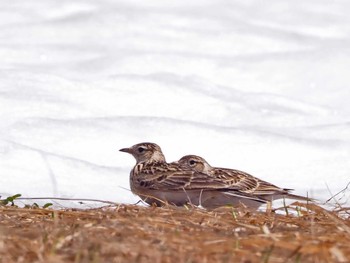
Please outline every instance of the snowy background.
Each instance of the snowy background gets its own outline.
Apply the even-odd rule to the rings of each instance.
[[[2,197],[19,193],[25,196],[49,196],[79,198],[93,198],[133,204],[138,200],[129,190],[129,172],[136,161],[132,157],[117,150],[144,141],[155,142],[161,146],[168,161],[175,161],[187,153],[204,156],[211,165],[239,169],[283,187],[296,189],[295,194],[309,195],[324,201],[350,183],[350,30],[350,1],[311,0],[298,2],[279,0],[266,2],[255,0],[226,1],[208,0],[193,1],[31,0],[23,1],[1,1],[0,21],[0,193]],[[339,201],[350,203],[349,194]]]

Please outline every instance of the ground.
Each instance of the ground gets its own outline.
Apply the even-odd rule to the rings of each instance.
[[[134,205],[120,205],[88,210],[58,210],[38,208],[20,208],[7,205],[0,207],[0,263],[23,262],[300,262],[350,262],[350,222],[348,209],[340,209],[331,212],[313,204],[297,204],[270,212],[253,212],[243,208],[226,207],[210,211],[189,207],[146,207]]]

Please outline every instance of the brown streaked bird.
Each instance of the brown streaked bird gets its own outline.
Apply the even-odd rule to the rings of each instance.
[[[180,166],[184,169],[191,169],[199,174],[204,173],[212,177],[220,180],[226,185],[230,188],[232,187],[242,193],[253,196],[266,201],[271,202],[274,200],[285,198],[297,200],[307,201],[311,201],[313,199],[302,196],[296,195],[289,193],[294,189],[281,188],[265,181],[255,177],[249,174],[238,170],[225,168],[212,167],[204,158],[194,155],[188,155],[181,158],[178,162]]]
[[[212,177],[205,173],[199,173],[189,168],[183,168],[177,162],[167,163],[161,149],[157,144],[144,142],[137,144],[129,148],[120,149],[120,151],[133,155],[136,160],[136,164],[130,173],[130,187],[132,192],[137,195],[148,204],[155,204],[159,206],[167,203],[178,206],[181,206],[189,203],[197,206],[200,205],[206,208],[214,208],[228,204],[233,205],[238,205],[242,203],[249,207],[257,207],[266,202],[265,200],[247,193],[237,191],[234,186],[229,186],[219,178]]]

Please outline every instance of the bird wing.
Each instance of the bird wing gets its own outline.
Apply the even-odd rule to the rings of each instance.
[[[182,190],[205,189],[210,190],[221,189],[226,188],[226,184],[219,179],[215,178],[203,173],[199,173],[188,169],[188,170],[181,169],[179,166],[173,163],[141,163],[134,167],[134,179],[138,185],[145,187],[149,189],[166,190]]]
[[[257,196],[277,194],[288,194],[290,189],[283,189],[265,181],[259,179],[247,173],[238,170],[222,168],[214,168],[212,171],[212,175],[222,180],[231,187],[233,187],[241,192]]]
[[[219,194],[223,194],[235,198],[249,199],[258,202],[263,203],[267,202],[263,198],[241,190],[239,185],[230,185],[219,177],[217,178],[207,174],[198,172],[188,169],[182,169],[175,163],[139,163],[134,169],[134,174],[133,179],[139,189],[143,189],[149,192],[149,190],[166,191],[183,191],[187,192],[196,191],[215,191]]]

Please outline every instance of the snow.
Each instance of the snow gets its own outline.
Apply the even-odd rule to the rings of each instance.
[[[211,165],[240,169],[282,187],[295,189],[296,194],[309,195],[323,202],[345,187],[350,182],[350,88],[350,31],[349,2],[310,0],[296,3],[285,0],[271,1],[267,4],[257,0],[213,1],[153,1],[29,0],[3,2],[0,11],[0,194],[3,197],[19,193],[29,197],[48,197],[92,198],[132,204],[139,200],[129,189],[129,172],[136,161],[132,157],[117,150],[144,141],[160,144],[169,162],[188,154],[196,154],[204,157]],[[349,192],[339,201],[350,205]]]

